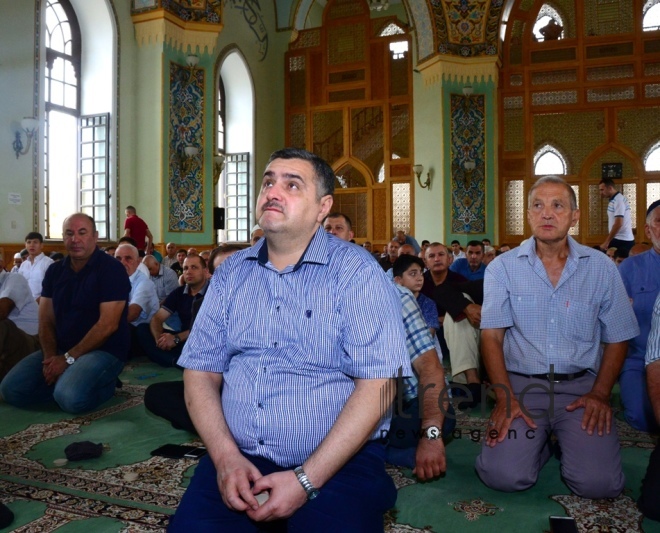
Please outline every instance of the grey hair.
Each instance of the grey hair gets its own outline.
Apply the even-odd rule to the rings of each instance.
[[[551,184],[561,185],[565,187],[569,194],[570,203],[572,212],[578,210],[576,194],[573,189],[562,177],[554,175],[549,175],[538,178],[537,180],[530,189],[528,195],[528,210],[531,206],[534,191],[542,185],[550,183]]]

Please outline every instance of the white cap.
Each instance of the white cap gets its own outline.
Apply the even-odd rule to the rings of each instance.
[[[486,253],[494,251],[494,247],[490,246],[491,245],[486,245],[484,248],[484,253]]]
[[[20,253],[21,252],[18,252],[14,254],[14,259],[22,259],[22,257]]]

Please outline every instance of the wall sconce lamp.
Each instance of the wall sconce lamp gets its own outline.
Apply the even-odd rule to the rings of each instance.
[[[424,166],[420,164],[417,164],[412,167],[417,178],[417,180],[421,188],[430,188],[430,171],[426,173],[427,179],[423,184],[420,177],[424,170]]]
[[[197,156],[199,152],[199,148],[195,146],[190,145],[184,147],[183,152],[177,154],[179,170],[181,175],[188,175],[191,171],[195,156]]]
[[[225,158],[224,153],[220,152],[214,156],[213,165],[213,174],[214,184],[217,185],[220,176],[225,165]]]
[[[33,117],[24,117],[21,121],[21,129],[25,132],[27,141],[27,146],[24,147],[21,138],[21,131],[17,130],[15,134],[15,139],[12,144],[17,160],[19,156],[27,154],[31,147],[32,139],[38,127],[39,123],[37,119]]]
[[[188,54],[186,59],[186,63],[190,69],[190,73],[188,83],[192,82],[194,75],[194,71],[199,62],[199,58],[197,55],[193,54]]]
[[[464,96],[468,98],[472,95],[474,91],[472,86],[471,85],[467,85],[462,88],[462,92]]]

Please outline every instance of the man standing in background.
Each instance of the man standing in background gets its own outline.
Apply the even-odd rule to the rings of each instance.
[[[614,181],[608,178],[603,178],[599,184],[599,190],[602,197],[609,199],[607,211],[608,219],[608,227],[609,233],[606,239],[599,247],[604,251],[611,247],[628,251],[635,243],[632,231],[632,224],[631,211],[627,198],[616,189]]]
[[[144,251],[146,250],[148,242],[153,242],[153,237],[147,225],[144,220],[137,216],[135,207],[128,205],[125,210],[126,218],[124,227],[125,231],[124,236],[132,237],[135,241],[141,257],[145,256]]]

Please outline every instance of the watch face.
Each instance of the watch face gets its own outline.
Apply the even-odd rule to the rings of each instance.
[[[70,356],[66,356],[65,361],[66,359],[67,364],[71,365],[72,364],[76,361],[75,360],[72,356],[68,355]]]
[[[437,439],[441,436],[441,432],[439,428],[435,426],[432,426],[426,429],[426,435],[428,439]]]

